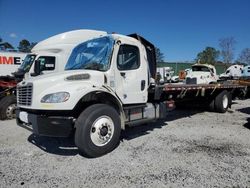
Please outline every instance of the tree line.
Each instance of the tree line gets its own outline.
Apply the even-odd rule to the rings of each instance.
[[[195,59],[197,63],[201,63],[203,64],[205,63],[210,64],[214,64],[221,61],[218,61],[220,57],[223,63],[227,64],[231,64],[233,63],[238,64],[242,64],[249,65],[250,63],[250,48],[244,48],[240,53],[237,59],[234,62],[234,55],[236,40],[235,41],[234,37],[225,37],[227,38],[223,38],[219,39],[219,44],[220,50],[218,50],[213,47],[207,47],[202,51],[198,53],[196,59]]]
[[[219,44],[220,50],[215,49],[217,48],[211,47],[207,47],[202,51],[198,53],[195,59],[196,64],[197,63],[205,64],[210,64],[214,65],[216,63],[221,62],[219,63],[232,64],[232,63],[239,64],[250,65],[250,48],[244,48],[240,53],[236,60],[234,61],[235,56],[234,58],[235,44],[237,43],[234,37],[227,37],[219,39]],[[160,50],[160,49],[156,47],[156,59],[157,63],[163,63],[164,61],[164,55]]]
[[[38,43],[34,42],[30,42],[26,39],[22,39],[19,43],[18,48],[17,46],[17,51],[9,42],[3,41],[3,40],[0,36],[0,50],[5,51],[16,51],[28,53],[32,51],[30,50]]]

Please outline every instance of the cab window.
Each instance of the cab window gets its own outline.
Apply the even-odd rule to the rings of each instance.
[[[138,47],[130,45],[121,45],[119,49],[118,55],[117,58],[117,66],[119,70],[133,70],[139,68],[140,64],[139,50]]]

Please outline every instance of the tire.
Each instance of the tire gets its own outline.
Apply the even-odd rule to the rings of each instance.
[[[0,120],[10,119],[14,119],[16,116],[15,112],[16,108],[16,104],[17,102],[16,97],[15,95],[11,95],[9,96],[5,96],[5,97],[1,99],[0,104]]]
[[[223,91],[215,97],[215,110],[220,113],[225,113],[227,110],[230,104],[230,100],[229,93],[225,90]]]
[[[215,110],[215,100],[211,100],[209,104],[208,103],[208,107],[209,111],[214,112]]]
[[[120,139],[121,125],[120,117],[117,111],[112,107],[108,105],[104,104],[94,104],[83,111],[78,118],[75,123],[76,127],[75,136],[75,143],[78,148],[80,153],[84,156],[93,158],[94,157],[98,157],[112,151],[118,144]]]

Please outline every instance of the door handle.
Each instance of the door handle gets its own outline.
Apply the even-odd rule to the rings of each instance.
[[[142,80],[141,83],[141,90],[142,92],[145,88],[145,84],[146,84],[145,80]]]
[[[120,72],[120,75],[124,78],[126,78],[126,73],[124,72]]]

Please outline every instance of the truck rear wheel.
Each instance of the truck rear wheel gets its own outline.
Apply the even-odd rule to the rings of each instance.
[[[82,155],[89,157],[98,157],[103,155],[111,151],[116,147],[119,142],[121,129],[121,124],[119,115],[115,109],[108,105],[104,104],[94,104],[82,112],[76,121],[75,143],[79,150]]]
[[[225,90],[223,91],[219,94],[216,96],[215,101],[215,109],[217,112],[224,113],[226,112],[228,108],[230,103],[230,100],[229,93]]]
[[[209,111],[214,112],[215,110],[215,100],[214,99],[210,101],[208,105]]]
[[[5,96],[5,97],[1,99],[0,104],[0,120],[10,119],[14,119],[16,116],[15,112],[16,110],[16,96],[12,95],[8,96]]]

